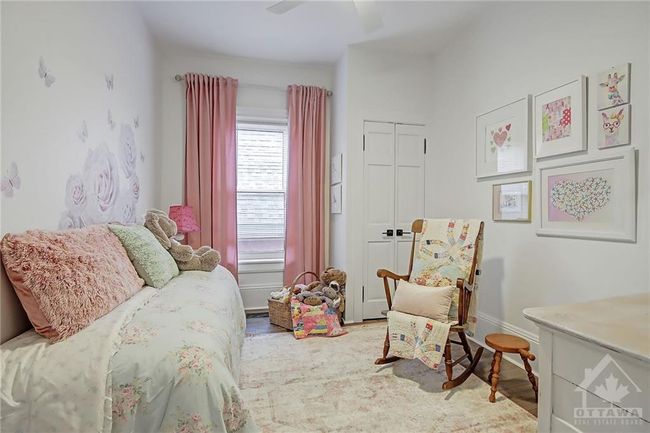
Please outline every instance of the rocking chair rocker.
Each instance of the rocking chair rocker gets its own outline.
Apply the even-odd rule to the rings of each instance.
[[[463,383],[474,371],[483,353],[483,347],[479,347],[473,355],[465,332],[472,292],[475,286],[475,278],[479,258],[478,254],[483,237],[483,222],[481,222],[479,231],[476,239],[471,269],[466,279],[458,278],[455,284],[459,291],[457,324],[452,325],[444,349],[444,358],[447,380],[441,387],[445,390],[449,390]],[[404,275],[399,275],[385,269],[377,269],[377,276],[383,280],[386,298],[389,310],[392,310],[392,299],[388,279],[393,280],[394,290],[397,290],[397,284],[399,280],[409,281],[413,270],[414,256],[416,245],[416,237],[423,232],[423,219],[413,221],[412,228],[413,238],[411,249],[408,274]],[[375,361],[375,364],[380,365],[397,361],[402,358],[395,356],[388,356],[390,348],[389,330],[387,329],[383,350],[383,355]],[[468,358],[469,364],[459,376],[453,378],[453,367]],[[454,361],[452,358],[451,344],[461,345],[465,354]],[[458,334],[459,341],[451,340],[452,333]]]

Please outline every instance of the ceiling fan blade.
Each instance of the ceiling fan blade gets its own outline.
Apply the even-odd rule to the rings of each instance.
[[[362,27],[366,33],[370,33],[382,27],[383,25],[383,21],[381,15],[377,6],[377,2],[373,0],[352,0],[362,25]]]
[[[267,8],[267,10],[273,13],[278,15],[283,14],[293,9],[305,1],[291,0],[283,0],[274,4]]]

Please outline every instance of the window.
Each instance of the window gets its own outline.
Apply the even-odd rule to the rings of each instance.
[[[285,200],[287,164],[287,126],[280,124],[245,123],[239,122],[237,129],[237,189],[238,245],[240,261],[253,260],[275,260],[284,258],[285,214]]]

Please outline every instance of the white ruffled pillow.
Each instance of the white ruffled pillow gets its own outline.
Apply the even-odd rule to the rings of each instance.
[[[454,293],[458,289],[454,286],[446,286],[440,287],[422,286],[402,280],[400,280],[394,296],[392,308],[394,310],[409,314],[426,317],[445,323],[448,322],[448,317]]]

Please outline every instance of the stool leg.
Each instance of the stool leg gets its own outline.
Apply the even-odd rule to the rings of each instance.
[[[531,382],[535,395],[535,400],[537,403],[538,399],[538,389],[536,380],[534,374],[532,373],[532,369],[529,363],[528,358],[523,355],[520,355],[523,361],[525,369],[527,373],[530,382]]]
[[[495,356],[493,356],[493,359],[492,359],[490,371],[488,377],[488,383],[491,384],[492,378],[492,374],[495,364]]]
[[[497,386],[499,378],[502,356],[502,351],[495,351],[494,358],[494,365],[491,372],[491,392],[489,397],[489,401],[493,403],[496,401],[495,395],[497,390]]]

